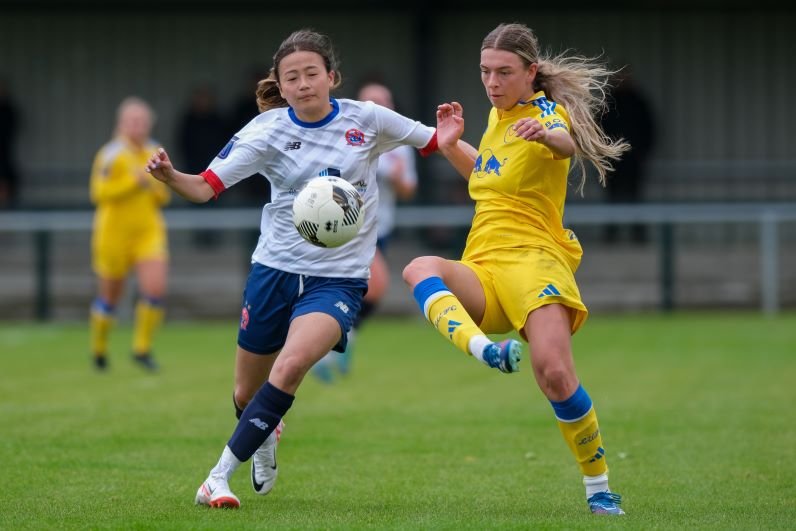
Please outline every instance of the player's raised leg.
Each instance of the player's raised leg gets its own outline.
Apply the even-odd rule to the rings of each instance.
[[[480,321],[485,311],[485,296],[480,281],[473,271],[460,263],[437,257],[421,257],[413,260],[403,271],[403,278],[411,288],[420,309],[426,317],[444,337],[462,351],[471,355],[491,367],[507,373],[518,372],[522,344],[515,340],[508,340],[497,343],[493,343],[476,324],[473,317]]]

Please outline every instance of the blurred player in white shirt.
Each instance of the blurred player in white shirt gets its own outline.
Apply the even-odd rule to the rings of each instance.
[[[368,284],[368,291],[364,298],[359,314],[348,334],[348,342],[344,352],[338,353],[332,351],[313,367],[313,374],[321,380],[328,383],[333,382],[335,369],[344,375],[349,372],[355,336],[360,326],[374,311],[388,290],[390,282],[390,272],[385,256],[395,224],[396,202],[411,200],[417,188],[417,175],[415,163],[415,150],[410,146],[404,145],[382,154],[379,158],[377,173],[379,196],[377,215],[377,249],[371,264],[371,274]],[[357,99],[361,101],[369,101],[390,109],[395,108],[392,92],[384,84],[377,82],[368,82],[360,88]]]

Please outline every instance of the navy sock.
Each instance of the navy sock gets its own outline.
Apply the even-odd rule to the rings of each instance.
[[[280,421],[291,406],[295,397],[278,389],[267,381],[257,392],[249,404],[245,408],[236,428],[228,443],[228,446],[237,459],[244,462],[249,459],[278,425]]]

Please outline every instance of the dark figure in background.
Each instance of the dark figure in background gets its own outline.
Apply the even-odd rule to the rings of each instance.
[[[635,203],[643,200],[643,189],[647,168],[647,162],[655,140],[655,126],[652,108],[628,71],[618,73],[608,101],[608,111],[602,116],[602,127],[605,133],[613,139],[623,138],[632,145],[630,151],[626,152],[620,160],[613,162],[614,171],[609,174],[607,180],[608,202],[613,203]],[[643,243],[647,241],[646,227],[641,224],[635,224],[630,227],[630,238],[633,243]],[[606,226],[605,241],[613,244],[618,240],[619,228],[616,224]]]
[[[218,146],[227,143],[226,123],[223,116],[218,107],[215,92],[210,86],[201,85],[194,88],[187,108],[182,115],[179,122],[177,138],[180,151],[187,171],[194,173],[200,173],[207,168],[208,161],[212,160],[218,152]],[[213,247],[218,241],[218,233],[210,231],[197,231],[192,234],[194,244],[203,247]]]
[[[251,67],[241,83],[239,93],[234,101],[227,119],[228,140],[260,113],[256,101],[255,95],[259,81],[268,75],[268,68],[261,66]],[[244,180],[229,191],[229,197],[225,198],[228,202],[241,206],[260,206],[270,200],[270,183],[262,174]],[[259,230],[255,230],[250,234],[254,239],[254,244],[259,236]]]
[[[234,101],[229,114],[227,127],[228,127],[230,137],[233,135],[255,117],[260,114],[255,98],[253,96],[256,92],[259,81],[268,73],[268,68],[264,67],[252,67],[241,82],[238,93]]]
[[[215,93],[210,87],[202,85],[194,89],[188,107],[181,118],[178,133],[179,145],[186,169],[191,172],[200,173],[206,169],[209,160],[213,159],[218,152],[218,147],[226,142],[226,124],[222,115],[217,106]]]
[[[6,83],[0,78],[0,208],[7,208],[16,205],[18,190],[18,174],[14,157],[13,149],[18,130],[19,116],[17,109],[10,97]]]
[[[227,141],[254,118],[260,114],[256,96],[259,81],[268,75],[269,68],[264,66],[252,66],[241,81],[238,93],[227,116]],[[270,183],[263,175],[252,175],[251,178],[246,178],[228,191],[228,197],[222,199],[227,201],[227,203],[242,207],[260,207],[264,204],[270,202],[270,196],[271,192]],[[256,247],[260,234],[259,227],[254,227],[243,234],[249,248]],[[245,270],[248,274],[248,259]]]

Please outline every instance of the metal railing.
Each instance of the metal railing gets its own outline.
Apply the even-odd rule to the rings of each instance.
[[[779,264],[781,222],[796,221],[796,203],[646,203],[642,204],[572,204],[566,208],[565,225],[643,224],[657,227],[660,232],[659,247],[661,297],[660,308],[665,311],[675,308],[675,243],[672,230],[676,225],[695,224],[749,223],[758,225],[760,266],[761,311],[770,314],[778,313],[780,305],[779,296],[780,277]],[[22,211],[0,212],[0,232],[32,234],[35,242],[36,318],[46,320],[50,314],[50,251],[52,233],[91,231],[93,211],[78,211]],[[205,210],[190,209],[167,209],[165,213],[169,231],[192,230],[250,230],[259,228],[261,208],[209,208]],[[396,222],[398,227],[411,228],[436,227],[467,227],[471,222],[473,211],[471,206],[412,206],[398,208]]]

